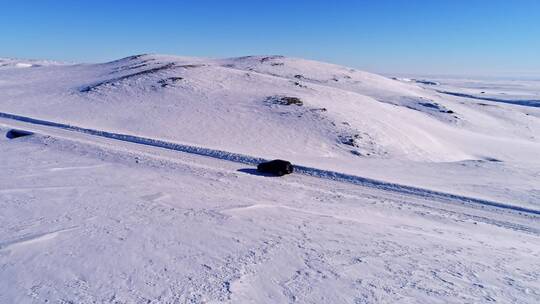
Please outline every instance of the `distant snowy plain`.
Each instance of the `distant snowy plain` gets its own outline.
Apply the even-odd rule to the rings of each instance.
[[[223,59],[210,59],[152,55],[138,55],[103,64],[62,64],[53,62],[0,59],[0,113],[0,160],[0,302],[4,303],[214,303],[218,302],[247,303],[536,303],[540,302],[540,97],[540,82],[448,79],[390,78],[329,64],[279,56],[257,56]],[[283,158],[304,166],[418,188],[426,191],[409,194],[384,188],[298,174],[279,178],[258,175],[251,165],[108,138],[30,122],[35,119],[106,132],[126,134],[166,142],[258,158]],[[506,208],[432,195],[433,190],[503,204]],[[31,131],[34,135],[13,139],[4,136],[12,128]],[[10,119],[11,114],[28,119]]]

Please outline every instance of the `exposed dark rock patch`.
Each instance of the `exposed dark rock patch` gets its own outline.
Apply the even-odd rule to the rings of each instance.
[[[274,56],[269,56],[261,58],[260,61],[262,63],[276,59],[280,59],[285,57],[280,55],[276,55]]]
[[[162,86],[160,87],[165,87],[173,85],[178,82],[179,82],[185,78],[181,77],[170,77],[168,78],[159,80],[158,83]]]
[[[341,143],[347,145],[354,147],[358,147],[359,146],[357,142],[359,138],[360,139],[361,138],[359,134],[348,134],[346,135],[339,135],[338,138]]]
[[[152,61],[155,59],[153,58],[144,59],[143,61],[139,61],[139,60],[145,56],[149,55],[147,54],[138,54],[140,55],[136,55],[130,56],[116,60],[104,64],[119,63],[125,63],[134,61],[138,60],[140,64],[142,62],[147,62]],[[132,62],[134,63],[128,63],[131,64],[139,64],[136,62]]]
[[[112,74],[126,71],[133,70],[149,66],[153,60],[154,59],[148,59],[150,60],[145,60],[135,64],[136,65],[129,65],[123,66],[113,69],[114,70],[110,73]]]
[[[124,59],[131,60],[135,60],[139,59],[144,56],[149,55],[147,54],[137,54],[139,55],[135,55],[124,58]]]
[[[147,54],[136,54],[138,55],[134,55],[126,57],[116,60],[112,61],[112,63],[119,62],[132,61],[141,59],[143,57],[149,55]]]
[[[307,86],[297,81],[294,81],[293,84],[298,87],[303,88],[307,88]]]
[[[290,105],[302,106],[303,104],[302,100],[300,98],[287,96],[271,96],[267,98],[265,102],[270,104],[283,105],[289,106]]]
[[[109,85],[114,86],[120,82],[128,79],[133,78],[140,76],[152,74],[169,69],[176,67],[174,63],[169,63],[164,65],[130,74],[96,83],[82,88],[79,91],[82,93],[87,93],[95,90],[103,86]]]
[[[349,150],[350,153],[357,156],[371,157],[376,156],[385,156],[389,153],[379,146],[378,146],[374,139],[367,133],[349,128],[340,132],[342,132],[338,137],[338,142],[344,145],[349,146],[351,150]]]
[[[442,113],[444,113],[453,114],[454,112],[455,111],[449,110],[440,105],[436,103],[422,102],[420,102],[419,105],[429,108],[434,109]]]
[[[424,103],[423,102],[419,103],[419,104],[425,107],[436,109],[438,109],[438,106],[436,104],[432,103]]]
[[[319,83],[321,84],[328,83],[331,81],[335,82],[339,82],[340,80],[341,79],[337,76],[333,76],[332,78],[325,80],[316,79],[307,77],[301,74],[296,74],[292,76],[296,79],[301,80],[312,83]],[[347,79],[352,79],[352,77],[348,76],[342,76]],[[280,77],[282,76],[278,75],[276,75]]]
[[[459,121],[459,117],[456,115],[451,115],[456,113],[455,112],[438,103],[433,100],[427,98],[421,97],[417,97],[401,96],[401,97],[389,99],[389,100],[382,99],[378,99],[378,101],[396,106],[404,107],[413,110],[418,111],[423,113],[434,117],[440,120],[447,122],[457,123]]]

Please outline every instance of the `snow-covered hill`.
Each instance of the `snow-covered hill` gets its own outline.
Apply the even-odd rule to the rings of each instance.
[[[138,55],[102,64],[52,65],[29,69],[5,68],[0,72],[0,111],[73,124],[80,126],[144,136],[268,158],[285,158],[301,164],[442,190],[506,200],[513,199],[529,203],[533,201],[524,194],[534,189],[534,174],[526,171],[540,167],[540,109],[454,96],[443,93],[440,87],[411,81],[406,82],[331,64],[279,56],[254,56],[224,59],[210,59],[155,55]],[[493,178],[476,185],[462,182],[462,174],[471,174],[470,165],[474,172],[484,172]],[[509,187],[510,191],[497,191],[507,180],[507,173],[521,181]],[[29,62],[10,60],[10,67]],[[414,169],[418,174],[407,174]]]
[[[465,105],[429,90],[376,75],[329,64],[277,56],[263,57],[247,57],[219,60],[149,55],[139,55],[104,64],[64,66],[4,73],[2,104],[4,110],[70,122],[108,128],[252,154],[287,157],[299,160],[323,161],[330,158],[355,160],[353,156],[408,159],[422,161],[451,161],[492,158],[503,160],[527,158],[537,153],[540,146],[537,136],[540,124],[535,117],[526,117],[530,109],[497,109],[506,114],[503,120],[475,104]],[[288,97],[298,98],[301,103],[288,105]],[[503,151],[492,148],[507,142],[509,147]]]

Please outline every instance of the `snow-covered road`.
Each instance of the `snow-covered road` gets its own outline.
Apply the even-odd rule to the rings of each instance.
[[[439,199],[301,175],[274,178],[257,175],[246,165],[190,154],[34,125],[37,135],[10,140],[5,138],[6,126],[22,128],[24,122],[3,122],[0,144],[0,211],[0,303],[58,302],[63,303],[197,303],[201,302],[262,303],[466,303],[474,302],[536,303],[540,301],[540,252],[540,222],[536,215],[505,209],[459,203]]]

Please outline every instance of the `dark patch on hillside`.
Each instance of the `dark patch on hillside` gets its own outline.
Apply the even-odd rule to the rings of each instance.
[[[153,60],[144,60],[146,61],[141,61],[141,62],[134,65],[131,65],[123,66],[113,69],[114,70],[110,73],[112,74],[126,71],[133,70],[145,67],[149,65],[149,63]]]
[[[280,55],[279,55],[275,55],[273,56],[269,56],[261,58],[260,61],[261,63],[265,63],[265,62],[277,59],[281,59],[285,57]]]
[[[290,105],[302,106],[303,104],[302,100],[300,98],[287,96],[271,96],[266,98],[265,102],[270,104],[283,105],[289,106]]]
[[[439,112],[444,113],[453,114],[454,112],[454,111],[446,109],[446,108],[437,103],[425,102],[424,102],[417,103],[424,107],[436,110]]]
[[[122,62],[126,62],[138,60],[149,54],[137,54],[139,55],[135,55],[126,57],[116,60],[106,63],[104,64],[112,64]],[[146,61],[155,60],[152,58],[145,60]]]
[[[349,128],[341,130],[338,136],[338,142],[349,147],[349,152],[354,155],[359,156],[369,157],[378,156],[384,156],[388,155],[388,152],[384,150],[376,144],[375,140],[366,132],[360,132],[357,130]],[[347,122],[346,125],[350,125]]]
[[[137,60],[143,57],[143,56],[147,56],[149,54],[137,54],[139,55],[135,55],[124,58],[124,60]]]
[[[168,78],[159,80],[158,83],[163,87],[171,86],[184,79],[183,77],[170,77]]]
[[[103,86],[109,85],[114,86],[120,82],[131,78],[135,78],[140,76],[153,74],[159,72],[170,69],[176,67],[174,63],[169,63],[164,65],[146,70],[130,74],[115,78],[110,79],[100,82],[84,87],[79,90],[82,93],[87,93],[95,90]]]
[[[292,83],[296,86],[302,88],[307,88],[307,86],[303,84],[298,81],[293,81]]]
[[[341,143],[347,145],[354,147],[358,147],[359,146],[357,141],[360,139],[360,135],[358,134],[349,134],[345,135],[338,135],[338,138]]]
[[[420,97],[404,96],[401,96],[388,99],[377,99],[377,101],[397,106],[406,108],[420,112],[424,114],[429,115],[439,120],[449,123],[459,123],[460,118],[456,112],[438,103],[431,99]]]

